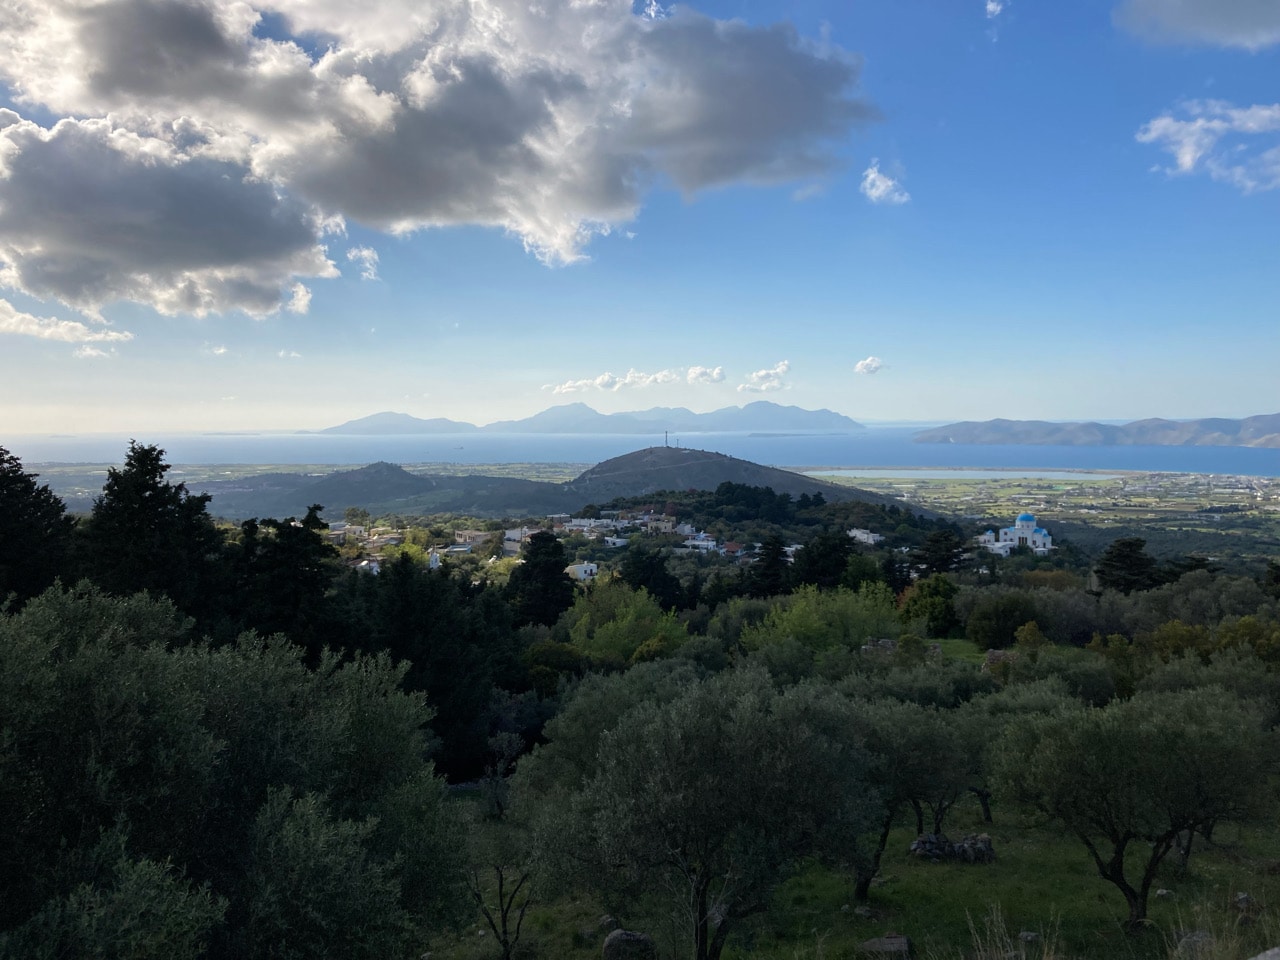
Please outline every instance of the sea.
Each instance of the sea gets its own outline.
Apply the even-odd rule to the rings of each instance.
[[[360,436],[300,433],[221,433],[137,435],[137,441],[162,446],[171,465],[362,465],[381,460],[401,464],[594,463],[652,446],[670,445],[720,453],[771,466],[885,471],[899,469],[914,471],[931,469],[1012,472],[1024,476],[1075,470],[1130,472],[1159,472],[1280,477],[1280,449],[1206,446],[1083,446],[917,444],[912,439],[919,428],[871,427],[854,434],[792,434],[700,433],[663,435],[463,434]],[[0,435],[0,443],[25,464],[121,463],[130,438],[122,435]]]

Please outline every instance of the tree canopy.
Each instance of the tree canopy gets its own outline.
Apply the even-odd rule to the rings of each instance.
[[[45,485],[37,484],[38,475],[23,472],[21,460],[0,446],[0,605],[12,593],[20,604],[49,586],[62,570],[75,521],[67,516],[62,501]]]
[[[1265,796],[1268,771],[1274,756],[1274,741],[1262,728],[1259,711],[1218,687],[1169,693],[1144,693],[1102,708],[1032,717],[1008,728],[999,749],[999,777],[1012,794],[1060,822],[1084,844],[1101,877],[1118,887],[1128,906],[1127,926],[1134,931],[1146,921],[1149,894],[1158,868],[1182,832],[1199,830],[1219,821],[1247,819]],[[1141,855],[1130,855],[1134,846],[1142,847]]]

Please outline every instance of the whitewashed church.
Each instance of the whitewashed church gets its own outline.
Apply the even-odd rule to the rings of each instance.
[[[1022,546],[1030,547],[1036,555],[1046,555],[1053,548],[1051,535],[1043,528],[1037,525],[1035,515],[1028,513],[1023,513],[1018,516],[1013,526],[1002,528],[998,532],[990,530],[978,537],[978,543],[990,552],[1006,557],[1014,550]]]

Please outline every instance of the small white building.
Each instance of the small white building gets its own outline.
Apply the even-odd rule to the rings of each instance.
[[[990,530],[978,537],[978,544],[992,553],[1007,557],[1013,550],[1024,546],[1029,547],[1036,555],[1045,556],[1053,548],[1051,535],[1043,528],[1037,525],[1036,518],[1033,514],[1023,513],[1018,516],[1013,526],[1002,528],[998,532]]]
[[[586,582],[594,580],[598,574],[598,565],[593,562],[585,562],[567,566],[564,572],[577,582]]]
[[[874,533],[868,529],[856,528],[852,528],[847,531],[847,535],[856,542],[870,545],[874,545],[884,540],[882,535]]]

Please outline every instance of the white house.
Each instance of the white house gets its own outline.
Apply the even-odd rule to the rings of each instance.
[[[1018,516],[1013,526],[1002,528],[998,532],[990,530],[978,537],[978,544],[992,553],[1007,557],[1013,550],[1023,546],[1031,548],[1035,554],[1044,556],[1053,548],[1051,535],[1043,528],[1037,525],[1035,515],[1028,513],[1023,513]]]
[[[593,562],[585,562],[574,564],[566,567],[564,572],[573,579],[579,582],[587,582],[595,579],[598,574],[598,565]]]
[[[852,528],[847,531],[847,535],[857,542],[869,545],[874,545],[884,540],[884,536],[874,533],[868,529],[856,528]]]

